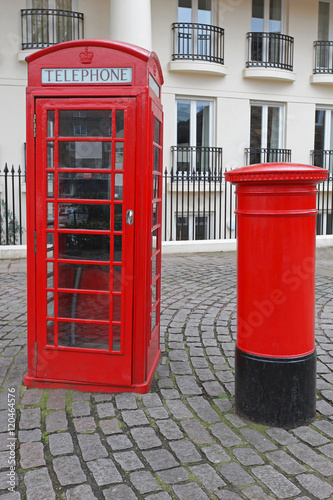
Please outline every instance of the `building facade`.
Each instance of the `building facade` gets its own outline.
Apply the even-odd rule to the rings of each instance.
[[[164,151],[163,166],[165,170],[164,201],[164,240],[201,239],[235,237],[232,199],[227,199],[223,173],[227,170],[253,163],[280,161],[310,164],[332,169],[333,141],[333,0],[94,0],[18,0],[10,3],[0,0],[1,9],[0,99],[2,119],[0,123],[0,171],[6,164],[25,167],[25,92],[27,73],[26,55],[43,47],[71,39],[94,38],[122,40],[155,51],[160,59],[165,81],[162,92],[164,111]],[[318,220],[323,226],[323,233],[332,234],[331,190],[328,186],[325,209]],[[4,181],[0,176],[0,194],[4,194]]]

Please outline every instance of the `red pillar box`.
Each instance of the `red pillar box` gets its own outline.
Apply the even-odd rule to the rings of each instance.
[[[237,334],[235,376],[235,402],[237,413],[254,422],[285,428],[291,428],[311,422],[315,418],[316,406],[316,355],[314,339],[315,321],[315,259],[316,237],[316,185],[327,178],[327,171],[320,168],[293,164],[261,164],[242,168],[226,173],[226,180],[236,185],[237,205],[237,284],[238,291],[237,308]]]
[[[162,152],[162,121],[161,87],[163,79],[157,55],[129,44],[103,40],[80,40],[56,45],[36,52],[28,57],[27,120],[28,294],[28,372],[24,383],[30,387],[66,387],[90,391],[129,391],[146,392],[149,388],[160,357],[159,335],[160,313]]]

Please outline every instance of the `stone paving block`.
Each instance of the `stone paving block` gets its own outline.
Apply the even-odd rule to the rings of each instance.
[[[199,478],[204,487],[208,490],[215,490],[220,487],[227,485],[222,479],[210,465],[206,464],[200,464],[202,465],[191,466],[190,468],[193,474]]]
[[[96,425],[95,421],[93,417],[82,417],[78,418],[74,418],[73,421],[75,429],[78,433],[82,433],[91,432],[95,431],[96,427]]]
[[[183,432],[182,432],[178,426],[174,421],[170,419],[168,419],[164,420],[156,421],[157,426],[158,426],[161,433],[168,440],[173,440],[182,439],[184,436]]]
[[[183,362],[173,361],[175,362],[170,362],[170,368],[173,374],[176,375],[191,375],[192,373],[192,369],[189,363],[187,362]]]
[[[49,392],[49,395],[47,400],[47,404],[46,406],[48,410],[64,410],[66,406],[66,390],[64,389],[53,389],[53,390]]]
[[[252,469],[253,474],[257,477],[280,499],[288,498],[292,496],[298,495],[300,493],[300,489],[297,487],[281,474],[277,471],[270,465],[265,465],[263,466],[259,466]]]
[[[283,429],[277,428],[270,428],[265,431],[268,436],[272,438],[276,441],[281,445],[285,446],[289,444],[293,444],[298,442],[298,440],[289,432]]]
[[[82,454],[84,460],[87,461],[94,460],[100,458],[108,457],[108,453],[105,447],[101,443],[99,435],[96,433],[94,434],[79,434],[78,437],[79,444]]]
[[[162,397],[166,400],[173,399],[179,399],[180,397],[179,391],[175,389],[161,389],[161,393]]]
[[[232,459],[230,457],[220,445],[216,444],[210,446],[202,447],[201,450],[206,456],[209,461],[216,464],[221,463],[228,462]]]
[[[122,417],[125,423],[130,427],[143,425],[147,425],[150,423],[149,422],[143,411],[144,410],[130,410],[128,411],[122,411]]]
[[[313,450],[308,446],[304,444],[300,443],[301,444],[293,444],[287,446],[288,450],[302,462],[308,465],[313,469],[317,471],[321,474],[325,476],[329,476],[333,475],[333,463],[325,458],[321,456]]]
[[[131,429],[131,434],[136,443],[141,450],[144,450],[161,446],[162,444],[160,440],[157,436],[153,428],[149,427],[145,427],[137,428],[136,427]]]
[[[155,419],[153,420],[164,419],[169,418],[169,415],[165,408],[161,407],[156,407],[154,408],[148,408],[148,412],[151,418]]]
[[[325,454],[328,457],[332,459],[333,459],[333,443],[329,443],[331,444],[328,444],[318,448],[318,451]]]
[[[200,357],[194,358],[192,356],[191,361],[191,362],[194,368],[197,369],[205,369],[209,370],[209,366],[207,360],[204,358],[198,358]]]
[[[113,398],[113,394],[103,393],[97,393],[99,394],[94,394],[94,396],[93,396],[96,403],[108,401],[111,401]]]
[[[48,472],[46,468],[41,469],[33,470],[26,473],[24,477],[24,481],[27,491],[27,500],[36,500],[38,497],[38,500],[55,500],[56,497],[53,489],[51,480]]]
[[[209,444],[215,443],[215,439],[211,436],[204,426],[196,419],[192,419],[188,420],[185,420],[180,423],[187,435],[194,443],[198,445]]]
[[[146,471],[134,472],[130,474],[130,480],[134,486],[139,492],[140,494],[144,494],[159,491],[161,490],[161,486],[157,482],[151,472]]]
[[[72,409],[73,417],[78,417],[89,416],[91,413],[90,405],[88,401],[80,401],[76,402],[72,402]]]
[[[104,403],[100,404],[97,405],[97,410],[99,417],[100,418],[115,417],[115,410],[113,404],[114,403],[109,402],[108,403]]]
[[[297,428],[292,431],[297,437],[306,442],[312,446],[319,446],[325,444],[326,444],[330,441],[328,439],[317,431],[311,428],[306,426],[302,426]]]
[[[149,464],[153,471],[158,471],[166,469],[170,469],[178,466],[179,464],[168,450],[162,449],[158,449],[160,450],[144,451],[143,455]]]
[[[263,453],[267,451],[276,450],[277,446],[271,442],[268,438],[266,438],[264,434],[254,429],[250,428],[244,428],[239,430],[246,440],[247,440],[259,451]]]
[[[165,484],[174,484],[185,481],[189,478],[188,473],[185,468],[181,467],[177,467],[175,468],[158,471],[159,476]]]
[[[220,421],[220,417],[215,410],[211,407],[210,403],[201,396],[195,396],[187,399],[188,402],[198,417],[205,422],[216,422]]]
[[[195,371],[197,376],[201,382],[205,382],[215,380],[214,373],[213,375],[212,371],[207,368],[197,368]]]
[[[112,459],[106,458],[102,458],[104,459],[99,459],[92,461],[87,462],[87,466],[93,475],[96,482],[99,486],[103,486],[109,484],[117,483],[121,483],[123,480],[114,463]]]
[[[252,486],[242,489],[242,493],[244,493],[246,497],[250,499],[251,500],[272,500],[272,498],[277,498],[272,496],[265,493],[259,486],[255,485],[256,486]]]
[[[132,447],[133,446],[131,442],[126,435],[120,434],[116,434],[107,438],[107,441],[113,451],[128,449]]]
[[[24,394],[21,401],[21,405],[25,406],[26,405],[35,405],[39,404],[45,390],[41,389],[27,389]]]
[[[209,500],[209,498],[200,488],[196,483],[191,482],[183,485],[177,485],[173,486],[173,489],[175,493],[180,500]]]
[[[68,490],[66,493],[66,500],[97,500],[97,498],[93,493],[91,486],[87,485],[80,485]]]
[[[242,440],[225,424],[221,422],[210,426],[210,429],[214,436],[221,442],[223,446],[228,447],[236,446],[242,444]]]
[[[287,474],[292,475],[300,474],[307,470],[283,450],[277,450],[273,452],[267,453],[266,457],[281,469],[285,471]]]
[[[312,474],[303,474],[296,477],[302,487],[304,488],[317,499],[325,499],[332,498],[333,492],[333,486],[327,482],[322,480],[316,476]]]
[[[333,423],[331,423],[325,420],[314,421],[313,425],[330,437],[333,438]]]
[[[137,409],[137,401],[135,395],[132,393],[120,393],[122,394],[117,394],[115,397],[116,407],[120,410],[133,410]]]
[[[224,479],[225,479],[229,482],[238,486],[245,486],[254,482],[255,482],[252,476],[249,475],[238,463],[234,462],[230,462],[222,465],[220,469],[220,473]]]
[[[40,408],[34,408],[32,409],[22,409],[21,412],[21,416],[19,424],[19,428],[25,430],[39,428],[41,424],[41,412]],[[6,421],[6,425],[4,430],[7,430],[7,420]],[[6,416],[7,419],[7,413],[7,412],[5,412]],[[2,430],[2,424],[0,430]],[[2,417],[2,412],[0,412]]]
[[[323,400],[318,400],[316,403],[316,408],[318,412],[325,416],[332,416],[333,414],[333,405],[332,405],[327,402]]]
[[[233,449],[233,453],[234,455],[241,464],[245,466],[260,465],[264,463],[262,459],[255,451],[250,448],[246,447],[239,447],[241,448],[237,448]]]
[[[63,431],[68,429],[68,424],[65,411],[61,410],[58,410],[46,415],[46,431],[53,433],[51,432]]]
[[[243,427],[246,425],[248,425],[248,423],[240,417],[238,415],[230,413],[231,414],[226,414],[225,417],[232,425],[233,426],[237,428]]]
[[[197,450],[193,443],[185,439],[177,441],[173,441],[169,443],[170,447],[177,457],[181,463],[191,463],[200,461],[202,458],[200,454]]]
[[[21,456],[20,462],[22,469],[28,469],[41,466],[46,465],[44,457],[44,450],[42,442],[29,442],[21,444],[20,449],[20,458]],[[8,459],[7,462],[8,465]]]
[[[138,498],[130,488],[130,487],[124,484],[123,485],[119,485],[109,489],[103,490],[105,500],[137,500]]]
[[[214,493],[218,499],[223,500],[242,500],[240,496],[237,494],[229,490],[223,489],[219,490],[214,492]]]
[[[183,349],[181,350],[170,350],[168,358],[169,356],[170,361],[181,361],[186,362],[188,361],[188,357],[187,352]],[[169,347],[170,349],[170,345],[169,343]]]
[[[141,461],[137,455],[134,451],[127,451],[125,452],[118,452],[114,453],[114,457],[115,459],[126,472],[144,468],[144,466]]]
[[[21,496],[19,492],[15,491],[7,494],[1,495],[0,499],[3,500],[21,500]]]
[[[143,394],[142,397],[142,401],[145,407],[148,408],[162,407],[162,402],[159,395],[156,393],[150,393],[146,394]]]
[[[48,435],[49,443],[50,453],[54,456],[65,454],[69,454],[73,453],[73,443],[71,435],[67,432],[63,433],[53,434]]]
[[[53,467],[59,481],[62,486],[67,486],[67,485],[84,483],[86,481],[86,477],[81,467],[78,456],[66,456],[58,457],[53,460]]]
[[[222,413],[229,412],[232,408],[232,404],[229,400],[228,398],[224,398],[220,399],[214,399],[214,403],[219,409]]]
[[[100,420],[99,424],[103,432],[103,434],[108,435],[112,434],[121,433],[122,431],[119,426],[118,420],[115,418],[110,418],[112,419]]]
[[[90,401],[91,394],[90,392],[76,391],[71,391],[72,400],[73,402],[80,401]],[[107,396],[110,397],[110,395]]]
[[[217,397],[225,394],[225,392],[223,388],[219,382],[215,381],[210,381],[212,382],[205,382],[204,381],[203,386],[208,395],[212,397]]]
[[[173,417],[177,419],[191,418],[194,416],[191,412],[182,401],[178,400],[168,400],[166,403],[169,410],[173,416]]]

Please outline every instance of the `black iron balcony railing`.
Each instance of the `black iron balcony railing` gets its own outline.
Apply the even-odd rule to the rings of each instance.
[[[212,174],[216,175],[218,172],[222,172],[222,148],[214,147],[177,146],[171,146],[172,156],[172,170],[174,175],[185,174],[189,176],[198,177],[206,176]]]
[[[329,235],[333,234],[333,150],[311,150],[311,157],[312,165],[329,170],[328,179],[318,185],[317,202],[317,207],[318,211],[317,218],[317,235]]]
[[[291,149],[261,148],[245,148],[246,162],[247,166],[248,165],[260,163],[287,162],[291,162]]]
[[[311,154],[312,165],[320,167],[329,170],[331,175],[333,174],[333,150],[313,150],[312,149]]]
[[[294,38],[280,33],[268,33],[252,32],[247,34],[247,39],[248,43],[247,47],[248,55],[248,59],[246,63],[247,68],[255,67],[276,68],[293,71],[293,54]]]
[[[333,74],[333,41],[314,41],[314,65],[313,74]]]
[[[65,10],[51,9],[23,9],[21,12],[21,26],[22,50],[29,49],[38,49],[54,45],[61,42],[80,39],[84,38],[84,14],[82,13]]]
[[[222,64],[224,64],[224,31],[222,28],[210,25],[191,23],[173,23],[172,27],[173,31],[173,49],[172,60],[194,60],[207,61]]]

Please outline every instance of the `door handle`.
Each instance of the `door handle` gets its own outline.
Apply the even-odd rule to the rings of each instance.
[[[134,214],[133,210],[127,210],[126,215],[126,224],[128,225],[132,225],[134,220]]]

